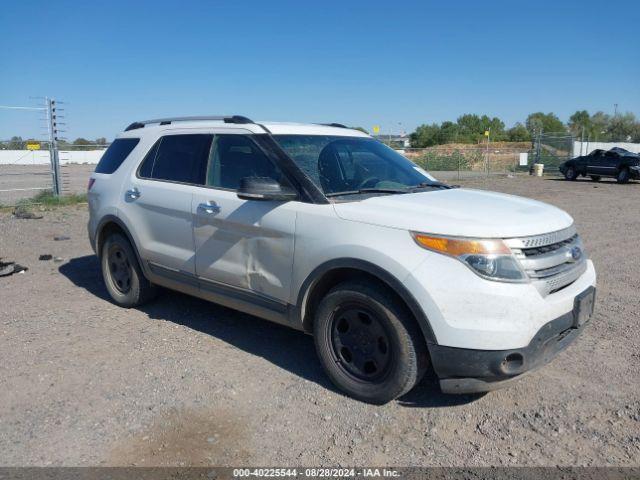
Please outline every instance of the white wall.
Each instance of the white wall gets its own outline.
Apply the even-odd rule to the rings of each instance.
[[[616,142],[582,142],[574,141],[573,150],[573,156],[576,157],[582,155],[586,155],[597,149],[608,150],[614,147],[619,147],[635,153],[640,153],[640,143]]]
[[[0,150],[0,165],[31,165],[50,164],[49,152],[45,150],[38,150],[34,151],[26,150]],[[64,164],[76,163],[83,164],[81,163],[97,164],[105,150],[71,151],[60,151],[59,153],[60,163]]]

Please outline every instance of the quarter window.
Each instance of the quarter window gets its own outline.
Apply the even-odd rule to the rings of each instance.
[[[95,173],[110,174],[114,173],[124,161],[139,142],[139,138],[122,138],[114,140],[114,141],[104,153],[96,167]]]

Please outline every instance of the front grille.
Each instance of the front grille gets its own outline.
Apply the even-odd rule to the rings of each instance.
[[[552,252],[561,248],[574,242],[578,237],[577,233],[567,239],[556,243],[548,245],[538,247],[522,249],[523,254],[528,257],[533,257],[547,253]]]
[[[524,270],[539,291],[544,296],[554,293],[568,286],[577,280],[586,271],[586,259],[580,238],[573,226],[567,229],[547,234],[530,237],[508,239],[504,241],[510,248]]]

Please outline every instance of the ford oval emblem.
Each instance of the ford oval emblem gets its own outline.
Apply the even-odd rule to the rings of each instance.
[[[578,261],[582,256],[582,250],[577,246],[576,246],[571,249],[570,253],[573,260],[574,261]]]

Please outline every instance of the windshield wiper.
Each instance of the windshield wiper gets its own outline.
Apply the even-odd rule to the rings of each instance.
[[[356,190],[338,192],[334,192],[325,194],[326,197],[330,197],[348,195],[362,194],[371,193],[397,193],[399,194],[410,193],[410,190],[406,188],[401,189],[397,188],[378,188],[372,187],[370,188],[363,188]]]
[[[452,187],[446,184],[439,182],[423,182],[419,184],[409,188],[413,191],[425,188],[433,188],[448,189],[452,188]]]

